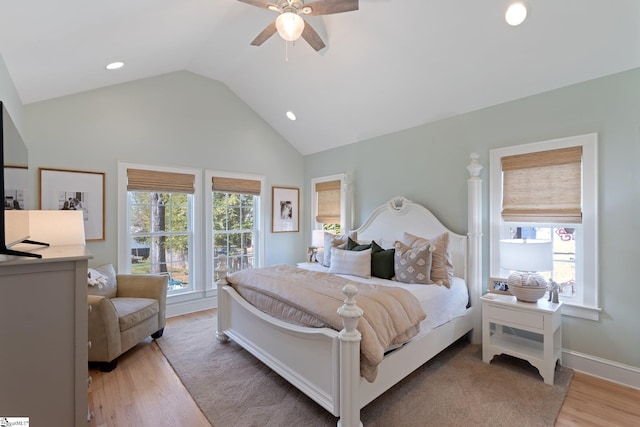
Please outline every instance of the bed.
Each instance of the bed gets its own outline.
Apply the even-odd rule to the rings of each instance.
[[[249,303],[225,280],[218,281],[218,323],[217,338],[221,341],[232,339],[340,420],[337,426],[348,427],[362,426],[359,410],[451,344],[467,334],[473,343],[481,342],[481,315],[479,301],[481,293],[481,199],[481,181],[479,174],[482,167],[477,160],[477,155],[473,154],[467,168],[471,176],[468,180],[468,231],[466,235],[456,233],[446,228],[428,209],[401,196],[397,196],[373,211],[363,225],[355,230],[358,241],[391,242],[402,239],[405,233],[429,238],[448,232],[450,253],[456,283],[464,283],[468,301],[463,310],[442,323],[427,326],[422,332],[404,344],[386,353],[377,367],[375,379],[372,383],[361,376],[360,355],[361,333],[355,328],[363,312],[357,305],[358,284],[343,286],[344,303],[335,307],[343,323],[342,330],[301,326],[284,321],[265,313]]]

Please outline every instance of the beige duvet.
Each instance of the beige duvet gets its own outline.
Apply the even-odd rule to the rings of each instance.
[[[358,328],[362,336],[361,347],[361,375],[370,382],[374,382],[377,372],[377,367],[382,360],[386,348],[406,342],[418,333],[420,323],[426,316],[417,299],[410,293],[404,289],[359,283],[328,273],[310,271],[286,265],[244,270],[230,274],[226,279],[242,297],[257,308],[287,322],[310,327],[329,327],[339,331],[343,328],[341,319],[337,314],[337,310],[343,303],[345,297],[341,290],[343,286],[350,283],[358,287],[358,293],[355,298],[359,307],[364,311],[363,317],[359,319]]]

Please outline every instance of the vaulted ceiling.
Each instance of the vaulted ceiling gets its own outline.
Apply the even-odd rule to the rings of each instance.
[[[234,0],[117,0],[105,1],[69,0],[26,0],[0,3],[0,53],[24,104],[184,69],[223,82],[303,155],[341,146],[399,130],[640,66],[640,0],[526,0],[530,16],[517,28],[505,24],[504,13],[510,0],[359,0],[359,10],[335,15],[305,17],[328,46],[316,53],[303,39],[288,45],[276,34],[258,48],[249,44],[277,14]],[[116,60],[125,61],[125,68],[108,72],[104,65]],[[298,117],[292,122],[284,116],[291,109]]]

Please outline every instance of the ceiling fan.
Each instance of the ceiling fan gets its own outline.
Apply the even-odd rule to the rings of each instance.
[[[305,22],[301,15],[307,15],[312,16],[332,14],[358,10],[358,0],[319,0],[306,3],[300,0],[278,0],[274,2],[270,2],[265,0],[237,0],[244,3],[263,8],[279,13],[278,17],[265,28],[250,44],[258,47],[262,44],[274,34],[278,32],[282,38],[288,41],[294,41],[301,37],[310,44],[312,48],[318,51],[326,46],[315,30],[309,24]]]

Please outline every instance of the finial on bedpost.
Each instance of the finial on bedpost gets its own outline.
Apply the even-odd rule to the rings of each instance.
[[[215,282],[218,284],[227,284],[226,278],[228,269],[227,268],[227,257],[224,255],[219,255],[218,257],[218,261],[217,265],[215,269],[218,273],[218,281]]]
[[[344,301],[344,304],[337,310],[337,314],[342,318],[344,328],[341,332],[341,335],[346,338],[355,338],[360,339],[360,333],[356,330],[358,320],[363,314],[363,310],[356,305],[355,295],[357,294],[358,290],[356,286],[351,284],[347,284],[342,289],[343,294],[347,297]]]
[[[483,166],[478,162],[479,156],[477,153],[471,153],[470,156],[471,161],[467,167],[468,170],[472,178],[475,177],[479,177],[480,171],[482,170]]]

